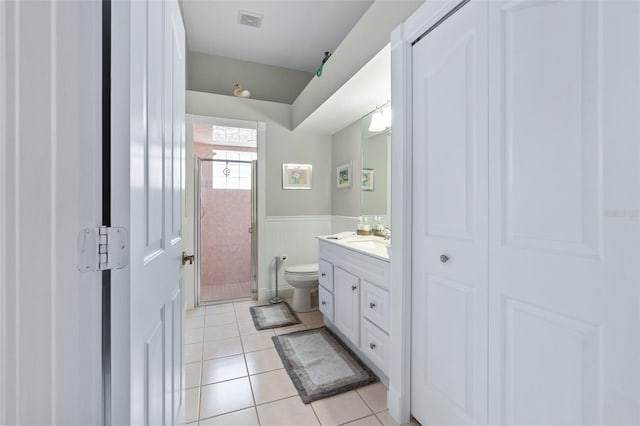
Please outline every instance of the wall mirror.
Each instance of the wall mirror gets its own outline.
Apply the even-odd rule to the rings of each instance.
[[[390,189],[391,169],[390,164],[391,158],[390,151],[391,145],[390,141],[391,137],[390,127],[377,132],[369,130],[374,111],[366,116],[361,121],[361,151],[362,155],[361,210],[361,215],[369,217],[370,223],[375,216],[380,216],[382,223],[389,227],[391,222],[390,209]]]

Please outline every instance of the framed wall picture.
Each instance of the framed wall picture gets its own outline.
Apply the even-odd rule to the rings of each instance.
[[[346,188],[351,186],[353,178],[352,175],[352,167],[351,161],[342,165],[341,165],[336,168],[336,184],[337,188]]]
[[[373,169],[363,169],[362,172],[362,190],[365,191],[374,191],[375,175],[375,170]]]
[[[312,189],[312,165],[308,164],[300,164],[284,163],[282,166],[282,185],[283,189]]]

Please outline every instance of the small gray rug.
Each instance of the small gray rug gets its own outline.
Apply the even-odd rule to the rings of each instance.
[[[282,303],[250,307],[250,312],[256,328],[258,330],[268,329],[282,327],[299,324],[300,320],[290,306],[285,302]]]
[[[378,381],[374,373],[325,326],[317,329],[305,330],[272,337],[277,351],[304,404],[341,393]]]

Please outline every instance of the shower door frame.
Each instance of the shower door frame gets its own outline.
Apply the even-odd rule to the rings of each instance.
[[[200,306],[208,304],[224,303],[232,300],[245,299],[258,299],[258,210],[257,193],[258,191],[257,160],[246,161],[240,160],[225,160],[210,158],[202,158],[194,155],[195,169],[195,207],[194,211],[195,227],[194,239],[195,265],[195,306]],[[202,191],[202,164],[205,162],[222,162],[238,164],[251,164],[251,193],[250,200],[251,217],[248,231],[251,235],[250,247],[250,288],[249,295],[231,299],[225,299],[210,301],[201,301],[201,236],[202,218],[201,214],[202,204],[201,189]]]

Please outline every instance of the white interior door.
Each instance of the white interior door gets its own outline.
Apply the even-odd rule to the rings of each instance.
[[[640,191],[640,6],[639,2],[571,1],[541,2],[490,2],[491,89],[490,94],[491,173],[490,304],[490,423],[498,425],[543,425],[640,424],[640,261],[639,195]]]
[[[487,287],[488,283],[487,236],[488,231],[487,206],[488,171],[487,86],[487,2],[471,2],[464,6],[413,46],[413,205],[412,294],[411,413],[424,425],[460,425],[485,423],[487,415]]]
[[[117,370],[114,375],[114,424],[127,423],[138,425],[170,425],[183,423],[179,418],[183,401],[182,344],[183,300],[182,235],[182,216],[184,177],[184,129],[185,51],[184,29],[177,1],[160,2],[149,0],[114,5],[114,44],[127,43],[130,75],[123,77],[130,90],[128,99],[119,99],[121,86],[114,85],[114,115],[122,118],[119,101],[126,103],[129,142],[127,146],[130,174],[129,183],[119,180],[123,171],[119,164],[114,164],[114,210],[127,209],[129,213],[131,253],[128,295],[114,298],[115,309],[127,296],[129,321],[123,321],[115,314],[115,333],[128,332],[128,362],[116,359],[122,350],[121,341],[114,341],[115,365],[129,369],[123,380]],[[130,39],[116,33],[128,17],[130,21]],[[126,185],[127,199],[121,200],[119,185]],[[121,282],[114,281],[114,294],[119,294]],[[122,391],[126,392],[129,401],[119,399]],[[116,133],[113,144],[121,144]],[[114,66],[115,75],[122,70]],[[128,411],[121,413],[128,404]]]
[[[28,2],[2,0],[0,4],[0,425],[102,425],[101,317],[101,272],[80,272],[77,237],[81,229],[101,225],[101,23],[101,6],[99,2],[42,1]]]

